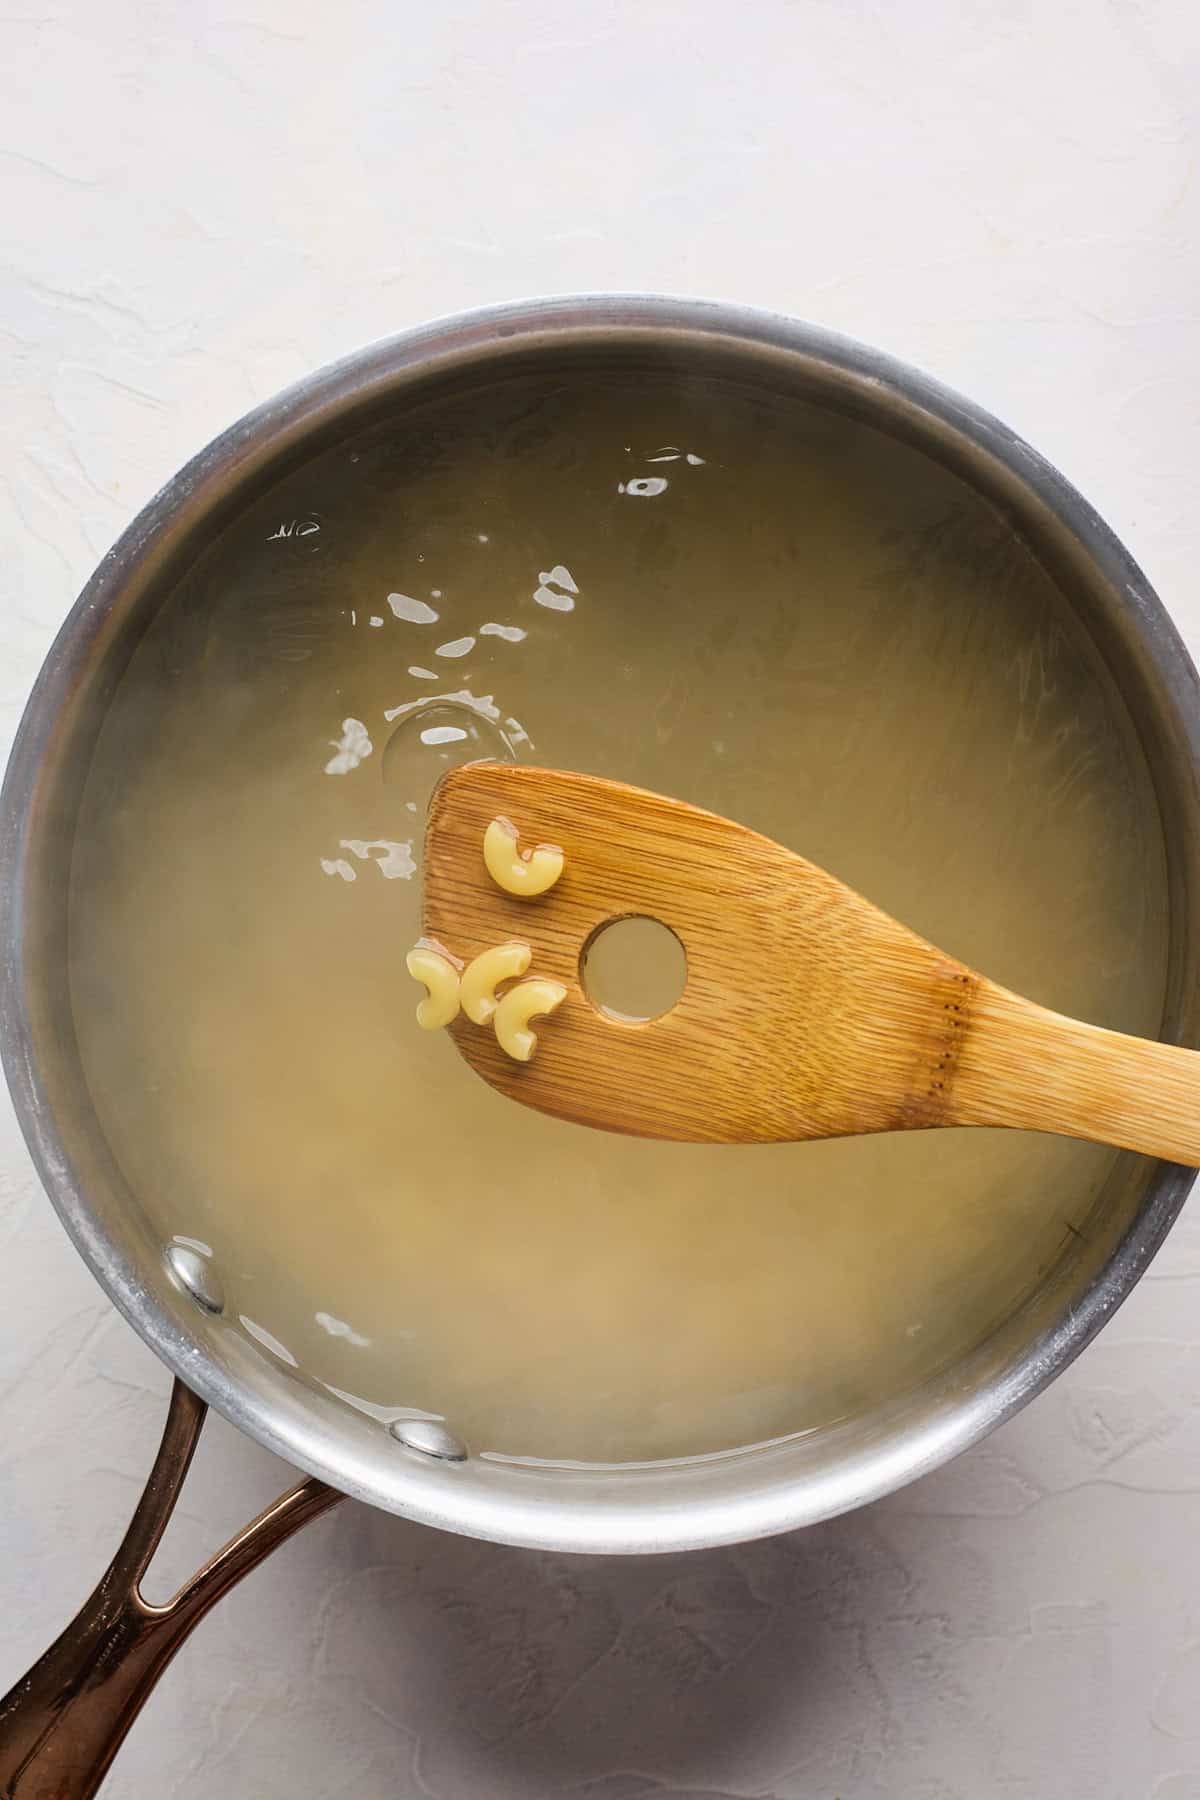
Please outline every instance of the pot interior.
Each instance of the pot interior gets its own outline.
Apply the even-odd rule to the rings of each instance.
[[[163,525],[120,548],[103,597],[62,646],[26,847],[25,1002],[71,1226],[119,1301],[188,1380],[273,1447],[369,1499],[480,1534],[595,1548],[640,1548],[738,1536],[834,1511],[925,1467],[1003,1414],[1081,1342],[1080,1308],[1104,1310],[1170,1220],[1182,1184],[1142,1159],[1048,1137],[965,1130],[721,1151],[595,1135],[512,1108],[415,1027],[403,955],[417,935],[424,801],[447,763],[487,755],[591,769],[739,817],[817,861],[956,956],[1045,1004],[1130,1032],[1187,1036],[1190,948],[1181,930],[1196,849],[1187,730],[1152,595],[1138,610],[1117,588],[1130,564],[1057,479],[920,384],[865,383],[829,351],[611,329],[512,341],[392,366],[334,407],[319,385],[156,502]],[[442,1417],[469,1454],[447,1464],[403,1446],[405,1420]],[[163,1262],[173,1244],[206,1262],[222,1311],[200,1308]]]

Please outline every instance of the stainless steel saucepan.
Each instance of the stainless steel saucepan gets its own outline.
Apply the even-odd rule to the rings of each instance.
[[[907,441],[982,495],[1043,564],[1108,668],[1141,740],[1157,799],[1170,878],[1170,950],[1160,1035],[1171,1041],[1200,1044],[1199,934],[1191,928],[1200,892],[1200,710],[1195,672],[1162,606],[1129,556],[1079,495],[1040,457],[992,417],[909,369],[851,342],[781,318],[733,307],[653,298],[595,297],[521,304],[451,319],[368,348],[314,375],[237,423],[162,489],[103,560],[62,627],[31,696],[11,758],[0,808],[0,1037],[8,1081],[32,1155],[65,1229],[112,1300],[177,1377],[163,1444],[124,1544],[76,1621],[0,1706],[0,1793],[66,1797],[92,1794],[158,1674],[207,1608],[278,1543],[345,1494],[434,1526],[518,1545],[610,1553],[665,1551],[726,1543],[807,1525],[880,1496],[947,1460],[1014,1412],[1067,1365],[1137,1282],[1180,1208],[1193,1176],[1187,1170],[1122,1158],[1099,1198],[1085,1238],[1070,1237],[1036,1293],[978,1347],[938,1379],[863,1416],[785,1443],[689,1464],[599,1472],[518,1466],[474,1457],[429,1421],[391,1431],[247,1350],[205,1260],[158,1239],[105,1144],[80,1067],[67,988],[67,879],[81,791],[104,712],[149,618],[218,530],[288,470],[373,420],[395,421],[442,383],[464,388],[536,365],[566,369],[599,359],[730,377],[770,394],[800,395]],[[308,1475],[160,1609],[143,1602],[137,1587],[182,1484],[208,1404]]]

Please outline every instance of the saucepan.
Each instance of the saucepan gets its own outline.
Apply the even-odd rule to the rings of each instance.
[[[449,1430],[426,1418],[391,1430],[249,1349],[225,1311],[218,1271],[184,1244],[162,1242],[128,1188],[90,1102],[73,1028],[67,980],[68,875],[81,792],[106,708],[149,618],[216,533],[288,471],[374,420],[402,421],[440,383],[467,387],[539,365],[565,369],[598,357],[733,378],[766,394],[800,396],[906,442],[975,491],[1023,542],[1061,592],[1109,673],[1141,743],[1158,810],[1168,875],[1169,947],[1159,1035],[1172,1042],[1200,1044],[1200,934],[1191,928],[1200,892],[1200,703],[1195,672],[1159,600],[1120,543],[1066,480],[990,415],[894,360],[819,329],[739,307],[656,298],[593,297],[525,303],[465,315],[377,344],[314,375],[246,417],[199,455],[155,497],[101,562],[56,639],[25,711],[2,791],[0,1025],[5,1070],[30,1151],[66,1231],[110,1298],[176,1377],[163,1443],[124,1543],[74,1623],[0,1706],[0,1786],[7,1795],[92,1793],[156,1678],[190,1630],[225,1590],[300,1526],[347,1495],[429,1525],[515,1545],[581,1552],[644,1553],[719,1545],[804,1526],[879,1497],[946,1461],[1008,1417],[1066,1367],[1134,1286],[1175,1218],[1193,1177],[1186,1169],[1118,1158],[1082,1234],[1070,1234],[1035,1292],[949,1370],[864,1416],[783,1442],[709,1459],[599,1470],[523,1466],[471,1455]],[[164,1607],[144,1602],[138,1585],[180,1490],[208,1405],[305,1473],[305,1479],[231,1542]]]

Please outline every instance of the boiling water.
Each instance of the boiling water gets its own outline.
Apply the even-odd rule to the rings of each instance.
[[[1154,1034],[1163,988],[1165,902],[1160,829],[1139,751],[1106,676],[1040,567],[982,502],[916,453],[826,412],[707,383],[605,372],[442,400],[312,461],[237,520],[165,604],[127,671],[96,754],[75,859],[70,955],[81,1049],[97,1110],[122,1167],[157,1229],[211,1247],[236,1323],[273,1357],[380,1416],[442,1413],[477,1451],[607,1461],[699,1453],[823,1425],[921,1381],[990,1332],[1036,1283],[1088,1212],[1114,1161],[1105,1149],[1030,1135],[955,1131],[792,1146],[716,1149],[625,1140],[542,1118],[497,1096],[467,1070],[448,1036],[419,1033],[403,957],[418,933],[424,811],[436,778],[452,763],[489,755],[590,770],[668,792],[750,823],[828,868],[947,950],[1036,999],[1114,1027]]]

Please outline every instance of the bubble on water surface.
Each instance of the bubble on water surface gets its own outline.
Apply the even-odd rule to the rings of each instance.
[[[466,689],[450,694],[424,696],[386,711],[385,718],[395,726],[385,745],[381,761],[383,780],[389,787],[399,787],[423,809],[436,782],[448,768],[480,760],[519,761],[518,746],[531,742],[518,719],[503,716],[492,695],[476,696]]]

